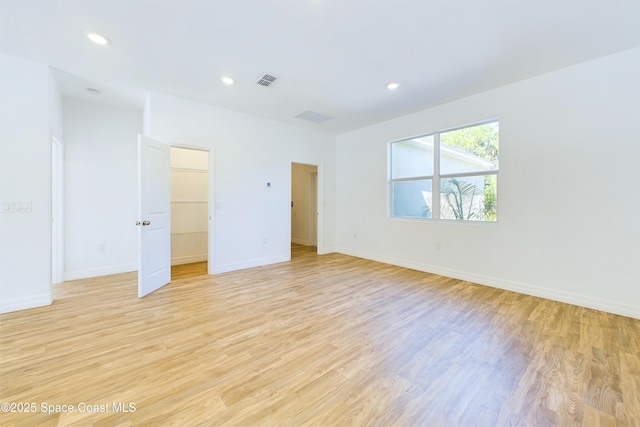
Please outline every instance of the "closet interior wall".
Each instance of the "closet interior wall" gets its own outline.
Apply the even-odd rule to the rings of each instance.
[[[208,152],[195,150],[171,147],[171,259],[172,265],[183,264],[207,260],[208,246]]]

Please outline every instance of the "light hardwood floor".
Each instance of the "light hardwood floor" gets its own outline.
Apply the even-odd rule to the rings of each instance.
[[[36,413],[0,413],[0,425],[53,426],[57,425],[298,426],[572,426],[640,426],[640,321],[434,275],[336,254],[318,256],[309,248],[295,246],[291,262],[208,277],[204,263],[175,267],[172,284],[143,299],[137,299],[136,274],[125,274],[63,283],[55,287],[54,305],[0,316],[0,402],[36,403]],[[74,405],[73,412],[42,413],[43,405]],[[115,412],[114,404],[135,404],[135,412]],[[85,405],[103,405],[109,412],[87,413]]]

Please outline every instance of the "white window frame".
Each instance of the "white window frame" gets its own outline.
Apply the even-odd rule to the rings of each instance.
[[[441,207],[440,203],[441,195],[441,191],[440,184],[442,179],[446,179],[464,177],[470,177],[496,175],[497,193],[500,187],[498,183],[499,168],[494,170],[444,174],[440,174],[440,135],[444,133],[491,123],[500,123],[500,119],[490,119],[482,121],[455,127],[443,129],[437,131],[390,141],[388,145],[388,215],[390,219],[440,221],[457,223],[494,224],[498,223],[497,212],[495,221],[467,220],[461,220],[441,218]],[[393,179],[393,144],[420,138],[428,137],[433,135],[433,175],[399,178]],[[393,215],[394,209],[393,184],[397,182],[404,182],[419,181],[422,180],[431,180],[432,186],[432,213],[431,218],[426,217],[422,218],[418,217],[398,216]],[[500,199],[496,192],[496,201]]]

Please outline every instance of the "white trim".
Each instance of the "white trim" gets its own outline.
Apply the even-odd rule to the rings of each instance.
[[[324,255],[334,253],[338,252],[337,251],[335,247],[324,247],[321,251],[318,247],[317,254],[320,255]]]
[[[237,263],[226,264],[218,266],[213,266],[213,274],[217,274],[239,270],[262,266],[281,262],[285,262],[290,261],[291,257],[290,254],[277,256],[257,259],[245,261]],[[211,262],[209,265],[211,266]]]
[[[441,212],[441,187],[440,164],[441,149],[440,140],[440,132],[435,132],[433,139],[433,174],[431,194],[432,194],[431,201],[431,220],[437,221],[440,220]]]
[[[178,143],[171,143],[170,147],[208,152],[208,161],[207,170],[192,170],[208,173],[208,216],[207,259],[199,261],[208,261],[208,275],[215,274],[215,258],[216,250],[215,227],[216,200],[215,159],[215,149],[213,145],[209,146],[203,146]],[[171,170],[176,170],[179,168],[171,168]],[[189,261],[192,262],[200,262],[198,261]],[[172,266],[174,264],[172,259]]]
[[[326,251],[324,244],[324,233],[325,213],[324,190],[324,184],[325,178],[324,173],[324,164],[322,163],[317,164],[316,196],[317,200],[316,205],[318,214],[317,215],[317,220],[316,224],[317,228],[316,235],[316,243],[317,253],[325,253]]]
[[[137,271],[139,265],[135,264],[126,264],[122,265],[116,266],[82,270],[65,272],[64,277],[65,281],[75,280],[103,276]]]
[[[213,274],[214,270],[216,250],[216,243],[217,241],[215,232],[216,228],[215,218],[216,202],[216,181],[215,150],[212,146],[208,151],[209,152],[208,159],[209,160],[208,167],[208,218],[209,221],[208,226],[207,248],[208,274]]]
[[[51,280],[52,284],[63,282],[64,272],[64,238],[65,234],[64,227],[64,177],[65,173],[64,158],[64,143],[54,135],[52,130],[51,143],[52,156],[51,163],[51,258]]]
[[[46,306],[51,305],[53,301],[52,294],[50,291],[49,293],[41,294],[33,296],[11,299],[3,301],[0,305],[0,313],[7,313],[22,310]]]
[[[391,257],[381,256],[361,251],[342,248],[337,248],[337,252],[347,255],[398,266],[457,279],[491,287],[575,305],[633,318],[640,319],[640,309],[637,305],[620,303],[620,302],[587,296],[571,292],[543,287],[527,283],[486,276],[459,270]]]
[[[309,193],[311,197],[309,199],[309,218],[311,226],[308,235],[309,241],[311,246],[317,246],[318,236],[318,217],[319,213],[318,200],[318,168],[316,165],[316,170],[309,174]]]

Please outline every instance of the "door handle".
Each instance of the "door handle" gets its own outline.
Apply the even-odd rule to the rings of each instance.
[[[136,226],[146,226],[150,225],[150,221],[145,221],[139,222],[141,221],[136,221]]]

